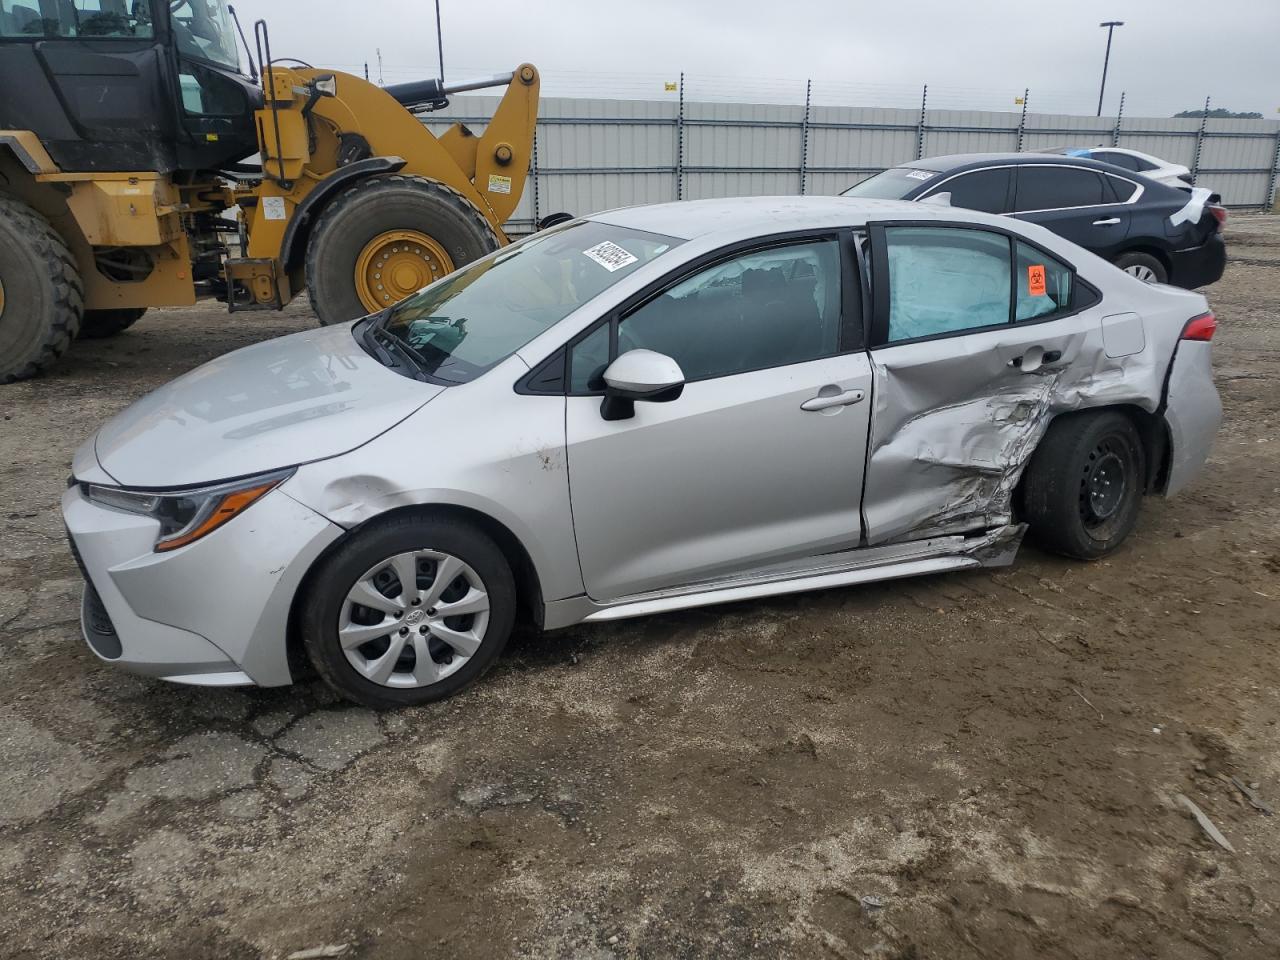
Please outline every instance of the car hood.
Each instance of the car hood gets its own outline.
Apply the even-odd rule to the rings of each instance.
[[[96,456],[103,469],[123,486],[170,487],[207,483],[335,456],[356,448],[395,425],[437,395],[441,387],[406,378],[386,368],[357,345],[349,323],[304,332],[250,346],[206,363],[131,405],[101,428],[95,439]]]

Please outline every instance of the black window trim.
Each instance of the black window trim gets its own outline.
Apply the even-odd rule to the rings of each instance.
[[[1017,180],[1023,170],[1049,167],[1070,169],[1089,172],[1101,176],[1110,176],[1130,182],[1137,188],[1132,196],[1126,201],[1110,200],[1102,203],[1026,210],[1010,210],[1011,215],[1018,215],[1091,209],[1113,206],[1127,206],[1135,204],[1145,191],[1143,185],[1126,177],[1093,168],[1067,163],[1023,163],[1013,165],[1015,172],[1012,197],[1009,206],[1016,207],[1017,187]],[[1103,187],[1108,186],[1104,180]]]
[[[892,220],[867,223],[872,245],[871,282],[871,316],[866,343],[868,351],[872,351],[999,330],[1021,328],[1068,318],[1095,306],[1103,300],[1101,292],[1081,277],[1075,264],[1014,230],[997,225],[943,220]],[[1005,236],[1009,245],[1011,287],[1008,319],[1004,323],[992,324],[890,342],[888,338],[889,315],[888,270],[885,229],[898,227],[951,228],[977,230]],[[1068,307],[1024,320],[1016,320],[1017,296],[1016,245],[1019,241],[1068,268],[1072,276],[1072,298]],[[1088,296],[1079,296],[1077,291],[1083,291]]]
[[[862,279],[853,275],[858,271],[856,259],[850,256],[855,227],[847,226],[795,230],[731,243],[685,262],[630,296],[584,328],[538,363],[514,385],[517,394],[598,397],[604,395],[602,390],[572,391],[572,355],[575,347],[606,323],[610,325],[610,359],[617,358],[618,323],[625,317],[679,283],[708,268],[754,252],[824,240],[835,240],[840,260],[841,312],[838,350],[834,354],[812,359],[824,359],[864,351],[865,345]],[[531,385],[543,376],[549,366],[559,361],[563,353],[563,374],[559,389],[537,389]],[[772,364],[766,366],[686,380],[692,383],[790,366],[794,364]],[[808,363],[814,360],[801,360],[794,363]]]

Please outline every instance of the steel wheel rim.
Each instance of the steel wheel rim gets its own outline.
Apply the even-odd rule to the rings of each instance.
[[[1089,455],[1082,475],[1079,500],[1081,517],[1087,529],[1096,529],[1115,519],[1125,501],[1128,490],[1128,471],[1123,457],[1113,441],[1108,439],[1101,442]]]
[[[1148,266],[1141,264],[1135,264],[1125,268],[1125,272],[1146,283],[1151,283],[1156,282],[1157,278],[1155,272]]]
[[[354,276],[357,295],[365,308],[371,312],[380,310],[404,299],[435,280],[454,271],[453,261],[442,245],[424,233],[412,230],[395,230],[381,233],[367,243],[358,258]]]
[[[480,576],[466,562],[441,550],[421,549],[395,555],[374,565],[355,581],[344,600],[338,619],[337,639],[349,664],[363,678],[378,685],[395,688],[420,688],[434,684],[458,672],[477,653],[484,640],[490,616],[489,595]]]

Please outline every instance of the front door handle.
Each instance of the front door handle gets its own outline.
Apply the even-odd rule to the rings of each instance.
[[[855,389],[828,396],[819,395],[801,403],[801,410],[815,412],[848,405],[861,401],[864,397],[864,391]]]
[[[1101,219],[1093,221],[1093,226],[1109,226],[1121,224],[1121,218],[1117,217],[1110,217],[1112,218]]]

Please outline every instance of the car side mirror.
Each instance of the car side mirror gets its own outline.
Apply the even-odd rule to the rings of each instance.
[[[950,191],[932,194],[919,202],[923,203],[951,207],[951,195]]]
[[[604,399],[601,406],[601,417],[606,420],[621,420],[633,417],[635,401],[656,402],[668,402],[677,399],[682,393],[685,381],[683,373],[675,360],[663,354],[645,349],[634,349],[620,355],[604,370],[603,377],[606,387]]]

